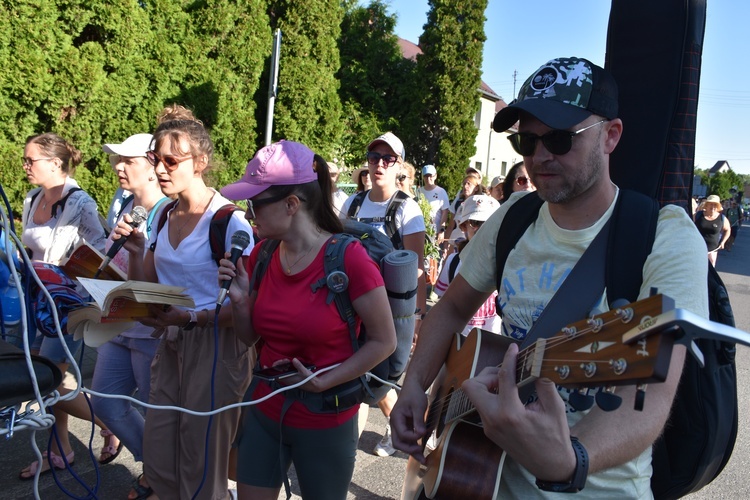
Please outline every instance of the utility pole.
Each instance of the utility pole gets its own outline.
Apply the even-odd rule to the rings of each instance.
[[[270,145],[272,141],[273,120],[275,101],[277,95],[280,52],[281,36],[281,32],[278,28],[274,34],[274,38],[272,50],[272,58],[270,71],[268,109],[267,114],[265,136],[265,146]]]
[[[513,91],[513,95],[511,100],[515,99],[516,97],[516,86],[517,74],[517,70],[514,70],[513,75],[513,86],[514,84]]]

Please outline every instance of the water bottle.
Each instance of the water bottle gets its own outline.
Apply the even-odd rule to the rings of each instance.
[[[20,304],[20,299],[13,274],[9,274],[7,283],[0,292],[0,299],[2,307],[2,326],[4,330],[4,340],[14,345],[19,346],[23,346],[23,340],[20,335],[20,315],[21,311]]]

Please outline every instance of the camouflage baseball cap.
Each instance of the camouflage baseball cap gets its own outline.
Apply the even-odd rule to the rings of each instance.
[[[519,91],[518,98],[497,113],[493,122],[493,129],[498,132],[505,131],[517,121],[521,110],[529,113],[551,128],[558,129],[568,129],[594,114],[610,119],[616,118],[618,111],[618,95],[617,84],[609,72],[585,59],[572,57],[554,59],[548,62],[527,79]]]

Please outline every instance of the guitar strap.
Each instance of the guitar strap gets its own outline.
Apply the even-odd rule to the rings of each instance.
[[[537,339],[550,337],[559,331],[564,326],[578,321],[582,318],[589,316],[592,309],[603,295],[605,280],[605,267],[606,251],[611,224],[615,214],[613,214],[605,224],[578,261],[562,284],[542,312],[539,318],[532,326],[519,348],[523,349],[533,344]],[[519,389],[519,394],[522,401],[527,401],[535,389],[532,383]]]

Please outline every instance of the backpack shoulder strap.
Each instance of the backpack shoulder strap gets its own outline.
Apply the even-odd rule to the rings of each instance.
[[[57,202],[52,205],[51,209],[52,217],[56,217],[58,208],[60,211],[61,214],[69,198],[72,194],[78,191],[82,191],[82,188],[78,187],[72,187],[64,197]]]
[[[348,209],[347,216],[350,218],[356,218],[358,213],[369,190],[363,191],[357,194],[352,201]]]
[[[498,291],[501,290],[503,270],[508,257],[510,253],[527,229],[536,219],[543,202],[536,192],[533,192],[524,196],[513,204],[507,212],[502,223],[497,235],[496,244],[496,282]],[[502,312],[499,307],[496,313],[502,317]]]
[[[224,256],[226,249],[226,238],[229,222],[234,212],[241,209],[236,204],[229,203],[219,208],[214,214],[210,223],[209,230],[209,240],[212,257],[219,267],[219,262]]]
[[[253,269],[250,279],[248,293],[251,295],[256,283],[259,285],[266,271],[273,253],[280,244],[280,240],[263,239],[260,243],[260,247],[257,260]]]
[[[452,282],[455,276],[458,265],[460,261],[460,253],[456,253],[451,262],[448,271],[449,283]]]
[[[156,233],[156,238],[149,248],[150,251],[154,252],[158,241],[158,235],[166,223],[169,213],[177,204],[177,200],[173,200],[166,204],[160,214],[159,218],[157,222]]]
[[[621,299],[631,302],[637,300],[643,280],[643,267],[654,243],[660,207],[657,201],[637,191],[621,189],[612,215],[613,225],[609,234],[607,258],[605,268],[605,280],[608,304],[613,304],[616,300]]]
[[[387,206],[385,216],[385,227],[386,233],[391,240],[395,249],[403,249],[402,239],[396,226],[396,215],[402,204],[410,197],[402,191],[398,190],[391,198]]]
[[[115,220],[115,221],[119,220],[128,204],[132,202],[134,199],[134,195],[132,194],[122,199],[120,208],[116,215]]]

